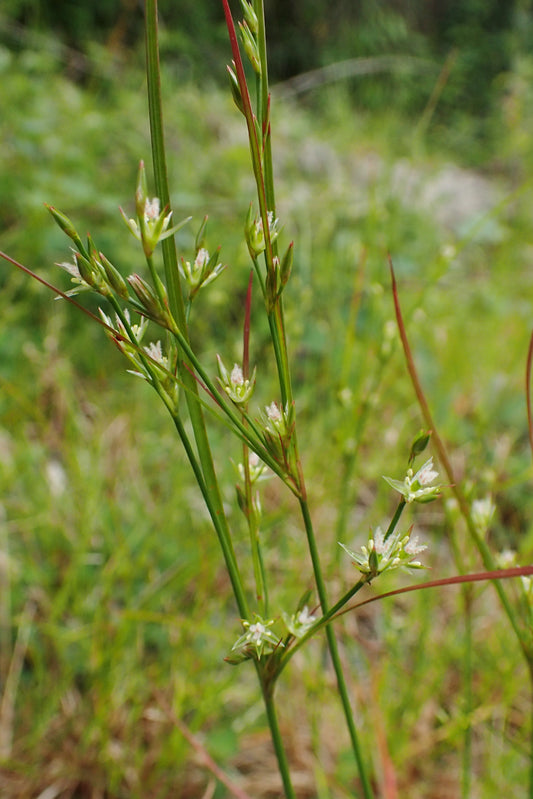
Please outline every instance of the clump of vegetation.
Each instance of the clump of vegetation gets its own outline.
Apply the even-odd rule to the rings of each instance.
[[[526,415],[516,407],[529,322],[523,281],[508,285],[508,258],[524,263],[523,212],[515,194],[483,183],[489,202],[469,218],[448,213],[439,225],[433,218],[447,198],[430,199],[439,174],[430,159],[398,163],[359,119],[361,144],[338,155],[354,128],[341,95],[330,97],[321,119],[285,101],[276,109],[269,92],[263,4],[243,2],[240,47],[229,7],[224,3],[233,56],[229,72],[234,101],[245,120],[253,177],[246,170],[246,145],[226,102],[217,91],[180,89],[181,136],[164,143],[155,2],[146,4],[148,83],[155,190],[141,162],[134,201],[123,213],[125,237],[116,234],[108,220],[127,170],[109,138],[115,124],[118,147],[125,113],[134,115],[121,153],[145,141],[136,95],[127,93],[111,126],[104,103],[71,86],[70,105],[79,109],[87,147],[102,147],[110,173],[93,183],[95,237],[79,235],[64,173],[55,179],[70,215],[48,208],[72,244],[71,256],[54,256],[70,279],[50,315],[35,290],[17,304],[21,281],[7,277],[6,308],[16,334],[2,345],[9,356],[25,338],[26,372],[13,368],[4,377],[2,454],[5,515],[2,521],[0,777],[5,795],[216,796],[295,796],[425,794],[436,784],[450,797],[525,785],[528,768],[528,674],[532,660],[529,567],[520,566],[532,550]],[[49,234],[20,246],[39,259],[60,244]],[[12,245],[28,223],[28,197],[11,220]],[[425,587],[402,583],[400,570],[429,568]],[[205,203],[216,206],[210,223],[189,220]],[[82,307],[95,323],[88,334],[73,312]],[[40,310],[27,341],[28,302]],[[176,149],[170,170],[178,189],[171,195],[165,158]],[[430,118],[426,114],[413,146],[421,148]],[[164,413],[155,412],[147,391],[156,389]],[[399,285],[387,266],[387,251],[393,253]],[[25,158],[23,139],[11,143],[15,156]],[[481,252],[491,256],[491,274],[479,262]],[[101,348],[102,327],[116,348]],[[48,104],[36,115],[45,132]],[[182,444],[178,456],[167,415]],[[281,130],[277,163],[272,131]],[[56,284],[49,267],[37,279]],[[253,769],[253,735],[257,735],[259,755]],[[124,355],[134,376],[121,374]],[[262,735],[268,723],[274,750]],[[272,780],[274,757],[282,780]],[[57,145],[51,167],[62,159]]]

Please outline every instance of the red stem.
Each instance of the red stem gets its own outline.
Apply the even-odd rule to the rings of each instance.
[[[483,581],[533,575],[533,566],[522,566],[463,575],[459,575],[422,583],[405,587],[371,597],[368,599],[350,606],[340,611],[337,615],[341,615],[378,600],[423,589],[451,585],[466,583],[482,582]]]

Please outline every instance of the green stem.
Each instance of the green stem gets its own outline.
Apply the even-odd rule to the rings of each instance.
[[[532,693],[531,706],[530,715],[531,713],[530,742],[530,756],[529,779],[529,799],[533,799],[533,667],[530,663],[529,675],[530,673],[530,689]]]
[[[471,788],[472,742],[472,728],[471,719],[473,707],[472,682],[473,677],[472,618],[472,585],[464,585],[462,591],[464,608],[465,630],[464,664],[462,677],[464,689],[464,706],[463,710],[466,721],[464,736],[462,767],[462,799],[468,799]]]
[[[243,443],[243,459],[245,502],[245,513],[247,522],[256,590],[256,598],[262,609],[262,616],[266,618],[268,611],[268,606],[266,582],[265,575],[259,542],[259,534],[258,513],[253,499],[252,484],[250,473],[249,454],[249,449],[247,445]]]
[[[296,799],[296,795],[293,788],[290,774],[290,770],[278,722],[276,708],[274,700],[274,685],[265,678],[260,669],[259,664],[255,664],[257,669],[261,685],[265,707],[272,740],[283,785],[286,799]]]
[[[370,582],[370,576],[362,578],[347,592],[324,614],[308,629],[306,633],[295,641],[289,648],[285,650],[280,660],[277,676],[278,676],[296,652],[305,644],[307,640],[313,636],[333,619],[336,615],[358,591]]]
[[[180,366],[180,376],[187,389],[185,393],[204,481],[208,507],[223,553],[240,615],[244,618],[249,616],[248,605],[234,551],[214,466],[202,409],[198,397],[198,386],[188,359],[184,354],[184,364]],[[157,0],[145,0],[147,73],[150,124],[154,172],[157,194],[163,207],[170,204],[164,140],[160,78],[157,13]],[[173,236],[162,241],[165,276],[169,299],[169,306],[184,339],[188,341],[185,306],[179,275],[176,250]]]
[[[398,506],[390,523],[384,538],[385,542],[394,531],[396,527],[404,509],[406,505],[406,501],[402,498],[399,502]]]
[[[257,42],[261,66],[261,75],[259,80],[258,105],[260,112],[260,122],[262,129],[266,125],[264,133],[264,156],[263,160],[264,166],[265,192],[268,209],[275,214],[275,199],[270,128],[269,109],[269,89],[265,18],[263,0],[254,0],[254,10],[257,16],[258,24]]]
[[[338,690],[342,705],[354,755],[358,768],[365,799],[372,799],[373,795],[362,754],[357,732],[353,717],[353,713],[343,672],[334,631],[331,625],[326,626],[326,635],[331,658],[336,676]],[[323,614],[327,615],[329,611],[327,594],[323,576],[311,518],[308,505],[306,500],[299,500],[306,531],[309,549],[311,557],[317,590]]]

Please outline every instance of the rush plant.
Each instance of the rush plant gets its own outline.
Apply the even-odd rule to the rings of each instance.
[[[383,527],[376,525],[358,550],[339,542],[359,576],[340,597],[331,598],[324,574],[323,557],[318,546],[300,447],[300,430],[286,329],[284,301],[294,262],[294,242],[284,242],[285,232],[276,206],[269,82],[263,0],[240,0],[242,21],[236,26],[227,0],[222,0],[232,53],[228,73],[234,102],[246,125],[256,196],[243,211],[244,237],[250,259],[250,274],[243,275],[243,341],[241,362],[232,364],[224,352],[212,364],[199,358],[190,335],[204,291],[225,271],[219,249],[207,249],[207,218],[199,225],[192,254],[179,254],[177,234],[191,219],[175,221],[170,203],[161,94],[156,0],[145,0],[147,76],[154,190],[143,162],[139,167],[132,217],[121,211],[127,230],[138,240],[145,262],[142,272],[129,274],[123,264],[112,264],[89,235],[85,242],[68,216],[50,205],[48,211],[73,244],[70,260],[60,265],[74,284],[67,291],[45,284],[91,317],[126,358],[133,379],[143,379],[153,388],[168,412],[206,506],[232,586],[237,611],[234,638],[228,641],[226,663],[239,669],[255,668],[286,798],[297,797],[278,719],[275,685],[293,657],[312,637],[324,633],[353,754],[359,797],[375,798],[378,781],[355,717],[335,631],[335,619],[355,606],[348,603],[362,588],[375,582],[384,573],[399,569],[422,570],[425,546],[402,521],[405,508],[438,500],[444,491],[453,493],[486,572],[424,584],[430,585],[491,579],[533,676],[533,644],[529,614],[531,586],[525,581],[519,606],[510,599],[500,579],[533,574],[533,568],[515,566],[504,571],[498,566],[484,539],[491,508],[469,503],[457,481],[424,396],[408,342],[392,266],[392,289],[401,341],[426,428],[414,438],[403,475],[384,478],[397,496],[396,511]],[[266,565],[260,483],[266,476],[274,476],[296,500],[310,561],[302,581],[300,602],[288,612],[271,602],[272,575]],[[223,501],[210,435],[211,424],[229,428],[241,451],[235,500],[246,521],[253,574],[244,576],[236,553],[234,532]],[[253,291],[260,294],[270,336],[272,358],[270,364],[253,365]],[[263,408],[254,404],[255,391],[270,367],[276,376],[278,391]],[[86,292],[100,297],[100,317],[83,308],[77,299]],[[446,473],[447,487],[438,482],[438,467]],[[435,455],[419,460],[431,442]],[[533,798],[533,767],[529,795]],[[306,588],[312,574],[313,590]]]

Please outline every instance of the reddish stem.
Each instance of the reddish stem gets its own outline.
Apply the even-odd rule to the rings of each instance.
[[[533,566],[522,566],[481,572],[444,578],[405,587],[371,597],[368,599],[350,606],[340,611],[337,615],[341,615],[378,600],[423,589],[458,584],[480,582],[491,580],[533,575]]]

